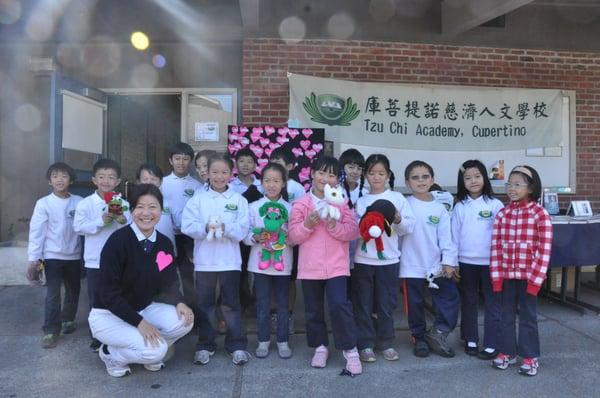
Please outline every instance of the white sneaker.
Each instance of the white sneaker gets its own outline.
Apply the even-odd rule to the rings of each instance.
[[[205,365],[209,363],[210,359],[210,357],[214,355],[216,351],[201,350],[199,350],[195,352],[194,357],[194,364],[198,364]]]
[[[250,356],[248,352],[243,350],[235,350],[232,354],[231,352],[232,358],[232,362],[236,365],[242,366],[248,362],[250,358]]]
[[[259,342],[257,347],[255,351],[255,354],[257,358],[266,358],[269,354],[270,341],[266,341],[264,342]]]
[[[289,346],[288,342],[279,342],[277,343],[278,355],[283,359],[288,359],[292,357],[292,351],[290,347]]]
[[[108,374],[113,377],[122,377],[127,375],[131,373],[130,367],[122,363],[117,361],[109,354],[104,354],[104,345],[102,344],[99,349],[99,356],[101,360],[105,363],[106,369]]]
[[[161,362],[150,364],[144,364],[144,367],[146,370],[154,372],[159,371],[165,367],[165,365],[161,360]]]

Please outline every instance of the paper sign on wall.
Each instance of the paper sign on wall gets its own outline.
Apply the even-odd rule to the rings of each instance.
[[[195,128],[195,141],[202,141],[219,142],[219,122],[197,122],[194,124]]]

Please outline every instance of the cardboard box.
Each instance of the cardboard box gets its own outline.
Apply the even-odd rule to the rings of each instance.
[[[549,274],[551,281],[551,286],[550,288],[552,292],[560,293],[563,284],[562,275],[562,268],[551,268]],[[575,285],[575,267],[567,267],[567,292],[573,292]]]

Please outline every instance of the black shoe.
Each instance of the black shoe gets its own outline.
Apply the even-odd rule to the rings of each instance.
[[[436,328],[432,327],[425,336],[425,340],[429,346],[430,349],[435,352],[440,356],[449,358],[455,356],[455,351],[448,345],[447,339],[448,333],[440,331]]]
[[[464,350],[467,355],[472,356],[477,356],[479,352],[478,348],[477,346],[473,347],[469,346],[468,343],[465,343],[465,347]],[[491,359],[493,359],[492,357]],[[495,356],[494,357],[495,359]]]
[[[102,343],[98,340],[96,339],[92,339],[92,341],[89,346],[91,350],[95,353],[98,353]]]
[[[484,360],[492,360],[498,356],[499,352],[498,350],[495,350],[492,352],[491,353],[484,350],[481,350],[477,355],[478,358]]]
[[[413,347],[413,352],[415,356],[423,358],[429,356],[430,350],[428,345],[424,339],[420,338],[415,340],[414,349]]]

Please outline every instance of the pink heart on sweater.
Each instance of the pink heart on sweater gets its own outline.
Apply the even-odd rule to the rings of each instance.
[[[158,266],[159,272],[163,271],[168,266],[173,263],[173,256],[170,254],[168,254],[163,251],[159,251],[156,258],[156,262]]]

